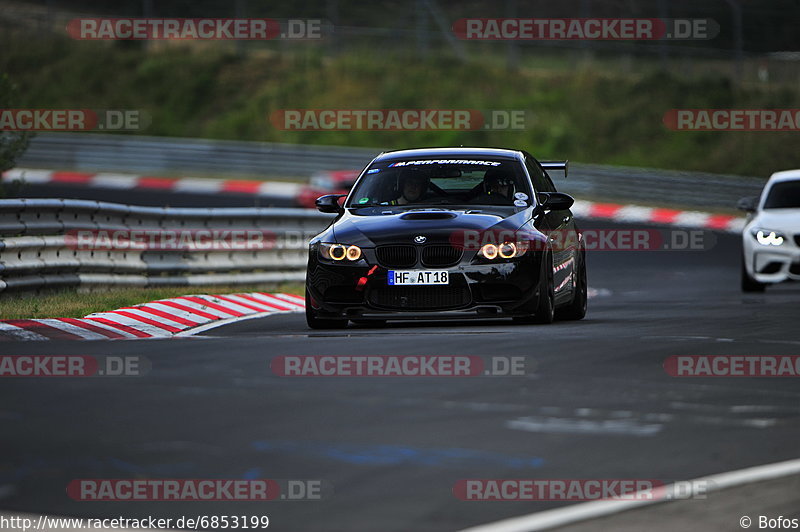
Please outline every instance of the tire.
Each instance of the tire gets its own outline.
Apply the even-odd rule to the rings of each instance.
[[[555,301],[554,286],[551,255],[547,254],[543,260],[543,268],[544,270],[541,282],[545,284],[539,288],[540,294],[538,298],[537,305],[532,315],[512,318],[515,322],[520,323],[551,324],[555,318]]]
[[[742,255],[741,266],[741,288],[742,292],[750,293],[755,292],[765,292],[766,284],[757,281],[750,276],[746,269],[744,257]]]
[[[542,324],[549,324],[553,322],[555,318],[555,302],[554,285],[552,272],[552,268],[549,268],[549,274],[547,277],[547,281],[545,297],[540,296],[536,311],[533,317],[533,323]]]
[[[569,305],[557,311],[557,318],[560,320],[580,320],[584,318],[586,314],[588,305],[588,292],[587,275],[585,257],[585,251],[582,250],[578,255],[580,259],[576,285],[572,300]]]
[[[348,323],[348,319],[332,319],[318,318],[315,311],[312,307],[310,301],[310,296],[306,288],[305,297],[305,312],[307,325],[313,329],[341,329],[346,327]]]

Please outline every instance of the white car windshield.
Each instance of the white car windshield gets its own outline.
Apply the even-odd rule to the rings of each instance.
[[[784,181],[773,184],[769,191],[763,209],[777,209],[800,208],[800,180],[793,180],[791,181]]]

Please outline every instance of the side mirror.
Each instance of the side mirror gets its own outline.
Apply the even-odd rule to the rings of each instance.
[[[737,208],[746,212],[751,213],[756,211],[757,207],[757,202],[758,198],[753,196],[754,197],[745,197],[740,199],[737,203]]]
[[[315,202],[316,207],[320,212],[327,213],[334,213],[336,214],[344,212],[343,208],[339,203],[340,198],[346,197],[346,194],[329,194],[317,198]]]
[[[545,211],[556,210],[554,211],[570,209],[574,203],[574,198],[567,194],[556,192],[549,192],[545,193],[540,193],[538,196],[540,205]]]

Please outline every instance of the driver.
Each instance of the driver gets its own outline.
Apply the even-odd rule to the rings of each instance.
[[[430,180],[424,173],[418,170],[410,169],[403,169],[399,175],[399,179],[401,194],[398,198],[389,202],[388,205],[405,205],[417,202],[425,195],[428,189]]]

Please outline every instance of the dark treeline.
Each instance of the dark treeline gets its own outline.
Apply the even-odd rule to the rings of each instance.
[[[496,17],[511,16],[541,18],[555,17],[626,17],[712,18],[720,25],[720,34],[713,40],[695,42],[691,45],[730,50],[735,44],[734,4],[741,8],[743,47],[746,52],[800,51],[800,33],[796,30],[800,17],[800,0],[560,0],[556,2],[549,0],[528,1],[520,0],[487,1],[473,0],[434,0],[447,20],[465,17]],[[349,0],[306,0],[302,2],[278,2],[274,0],[114,0],[29,0],[30,3],[57,9],[66,9],[99,15],[185,17],[225,17],[240,16],[286,18],[323,18],[342,26],[413,29],[419,19],[416,14],[426,0],[375,0],[368,2]],[[436,25],[428,21],[429,28],[436,29]]]

